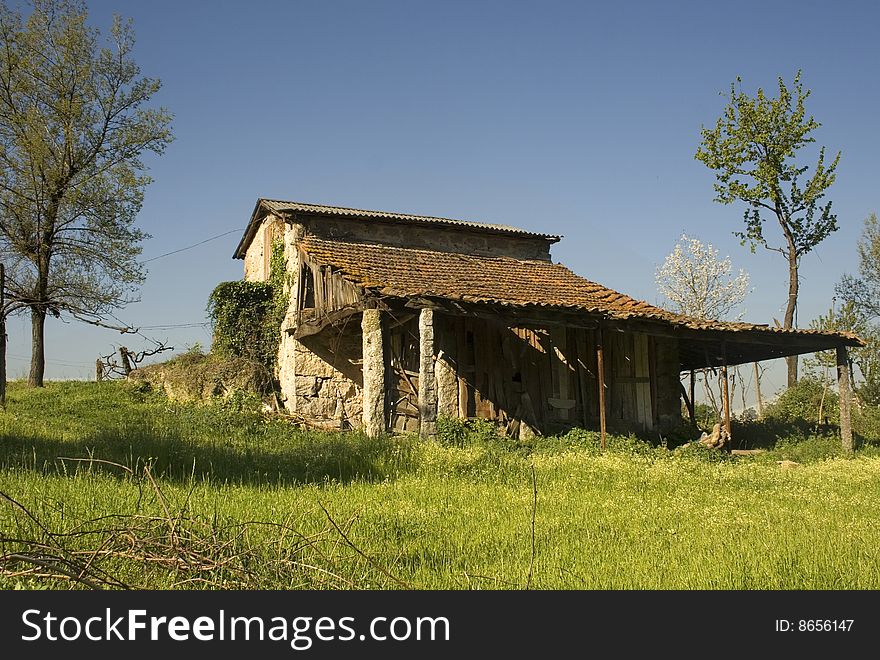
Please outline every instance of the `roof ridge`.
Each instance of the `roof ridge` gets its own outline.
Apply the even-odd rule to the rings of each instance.
[[[326,212],[330,214],[336,213],[344,215],[360,214],[369,217],[382,217],[390,219],[404,219],[472,226],[472,227],[499,231],[540,238],[550,239],[556,242],[562,237],[554,234],[546,234],[508,225],[472,220],[466,220],[441,216],[417,214],[383,210],[374,210],[351,207],[322,204],[292,200],[284,200],[265,198],[259,198],[259,202],[265,202],[283,207],[288,205],[293,211],[298,207],[305,211],[311,211]],[[282,207],[276,210],[284,210]]]

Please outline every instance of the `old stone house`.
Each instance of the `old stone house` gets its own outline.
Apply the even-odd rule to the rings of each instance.
[[[576,427],[658,432],[681,423],[681,372],[710,366],[721,367],[832,348],[842,351],[861,342],[852,335],[804,330],[785,331],[763,325],[700,320],[678,315],[589,281],[550,259],[550,248],[560,237],[505,226],[433,217],[259,199],[234,256],[243,260],[246,280],[267,280],[273,243],[282,241],[289,275],[291,304],[281,329],[278,374],[285,408],[311,422],[333,428],[363,428],[370,434],[403,430],[433,436],[438,416],[491,419],[511,434],[553,433]]]

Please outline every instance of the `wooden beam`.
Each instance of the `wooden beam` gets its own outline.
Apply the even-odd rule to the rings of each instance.
[[[604,359],[604,352],[602,331],[601,327],[596,330],[597,343],[596,341],[599,400],[600,433],[601,441],[601,446],[604,452],[606,445],[606,407],[605,384]]]
[[[688,393],[683,383],[679,382],[681,394],[682,398],[683,397],[688,414],[690,420],[692,424],[696,425],[695,412],[693,401],[688,395]]]
[[[300,339],[313,335],[318,334],[326,328],[362,311],[363,307],[359,304],[345,307],[328,313],[317,319],[305,321],[301,322],[292,332],[294,339]]]
[[[762,395],[760,387],[760,376],[758,362],[753,362],[754,370],[754,375],[756,394],[756,400],[757,416],[758,420],[763,420],[764,415],[763,410],[763,406]]]
[[[723,406],[724,420],[724,427],[729,439],[729,445],[728,449],[732,449],[732,441],[730,415],[730,403],[728,377],[728,370],[726,365],[721,366],[721,375],[723,380],[722,385]]]
[[[851,387],[848,354],[846,346],[840,345],[836,350],[837,375],[839,390],[840,422],[841,443],[845,452],[852,452],[854,448],[851,420]]]

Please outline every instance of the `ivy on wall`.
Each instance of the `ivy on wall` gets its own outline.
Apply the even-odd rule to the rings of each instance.
[[[207,309],[213,328],[212,352],[225,356],[243,357],[259,363],[271,370],[275,368],[280,338],[280,330],[289,302],[287,265],[282,241],[276,239],[271,246],[270,271],[268,282],[241,281],[221,282],[209,296]]]

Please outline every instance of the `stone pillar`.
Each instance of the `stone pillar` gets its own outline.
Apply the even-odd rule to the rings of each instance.
[[[436,424],[438,404],[434,355],[434,323],[433,310],[424,308],[420,311],[419,322],[420,361],[418,403],[420,418],[420,438],[427,439],[436,437]]]
[[[847,348],[841,345],[837,347],[836,352],[837,374],[839,390],[840,422],[841,441],[844,451],[852,452],[854,448],[851,421],[851,389],[849,365]]]
[[[447,359],[445,352],[440,350],[435,363],[435,376],[437,392],[437,415],[453,418],[457,418],[459,414],[458,392],[459,388],[457,375],[454,368]]]
[[[365,309],[362,316],[363,350],[363,416],[362,420],[364,431],[368,437],[377,437],[385,432],[385,365],[383,347],[383,337],[380,313],[378,309]]]

